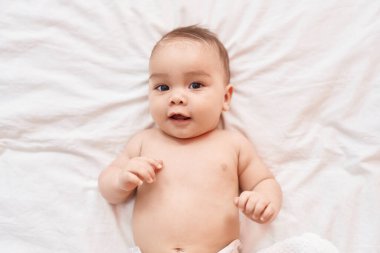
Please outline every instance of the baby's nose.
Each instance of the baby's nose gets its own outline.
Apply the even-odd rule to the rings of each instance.
[[[174,93],[171,97],[170,100],[170,104],[178,105],[183,104],[187,104],[187,100],[184,94],[177,92],[178,93]]]

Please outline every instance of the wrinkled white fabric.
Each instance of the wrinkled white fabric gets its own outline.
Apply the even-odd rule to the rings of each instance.
[[[327,240],[322,238],[315,234],[310,233],[306,233],[299,236],[292,237],[276,243],[268,248],[259,251],[256,253],[337,253],[339,252],[333,244]]]
[[[283,208],[276,221],[270,225],[255,224],[242,216],[241,227],[242,253],[252,253],[289,238],[308,232],[320,235],[345,253],[380,252],[380,221],[378,217],[380,188],[380,31],[380,1],[367,0],[321,1],[242,0],[170,1],[95,0],[91,1],[53,0],[27,1],[0,0],[0,248],[2,252],[23,253],[48,253],[55,252],[124,253],[133,243],[129,217],[132,203],[115,207],[108,205],[97,191],[97,176],[122,148],[132,134],[152,125],[147,102],[148,61],[151,48],[161,35],[175,27],[197,23],[206,26],[218,34],[230,53],[232,81],[235,87],[230,111],[224,114],[224,127],[242,131],[255,145],[258,152],[280,182],[284,195]]]

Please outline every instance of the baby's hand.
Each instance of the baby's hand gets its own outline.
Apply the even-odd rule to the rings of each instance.
[[[145,157],[136,157],[131,159],[130,159],[123,169],[121,171],[119,175],[119,187],[126,191],[130,191],[143,184],[144,182],[149,183],[153,183],[156,178],[156,173],[163,168],[163,161]]]
[[[246,216],[256,222],[261,223],[265,223],[271,220],[271,218],[275,215],[275,211],[269,199],[262,194],[258,192],[252,191],[243,191],[239,197],[235,197],[234,203]]]

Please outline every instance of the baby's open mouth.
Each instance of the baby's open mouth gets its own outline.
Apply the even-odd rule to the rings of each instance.
[[[192,118],[185,116],[181,114],[174,114],[172,115],[168,118],[175,120],[188,120]]]

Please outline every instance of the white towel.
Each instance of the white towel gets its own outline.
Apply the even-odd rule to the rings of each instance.
[[[289,238],[282,241],[276,243],[268,248],[259,251],[256,253],[340,253],[337,249],[332,243],[327,240],[322,238],[315,234],[310,233],[306,233],[299,236]]]

